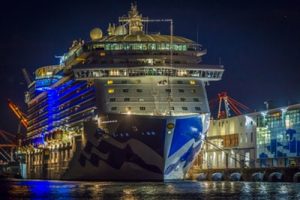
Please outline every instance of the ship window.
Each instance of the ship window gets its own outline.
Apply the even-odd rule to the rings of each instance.
[[[184,98],[180,98],[181,101],[186,101],[186,99]]]
[[[130,98],[124,98],[125,103],[126,102],[130,101]]]
[[[175,110],[175,108],[174,107],[170,107],[170,110]]]
[[[114,98],[110,98],[110,102],[115,102],[117,100]]]
[[[129,89],[123,89],[123,92],[128,93],[129,91]]]
[[[144,107],[140,107],[140,110],[146,110],[146,108]]]
[[[140,92],[144,92],[142,91],[144,90],[140,89],[135,90],[140,93]]]
[[[113,111],[117,110],[117,107],[111,107],[111,111]]]
[[[131,107],[127,107],[126,109],[127,111],[131,111]]]
[[[191,80],[190,83],[191,85],[195,85],[197,83],[193,80]]]
[[[184,89],[180,89],[178,90],[180,93],[184,93]]]
[[[139,98],[139,101],[142,102],[145,100],[143,98]]]
[[[171,89],[165,89],[166,92],[170,93],[171,91]]]
[[[202,109],[199,107],[195,107],[196,112],[197,111],[200,111]]]
[[[177,84],[183,84],[183,81],[177,81]]]
[[[113,80],[108,80],[107,83],[109,85],[113,84]]]
[[[192,93],[196,93],[196,89],[192,89],[191,92]]]
[[[187,111],[189,109],[186,107],[182,107],[182,110]]]
[[[121,83],[123,84],[127,84],[127,81],[126,80],[122,80]]]
[[[108,89],[108,93],[111,94],[113,94],[114,93],[114,89]]]
[[[141,80],[136,80],[135,82],[136,84],[140,84],[141,82]]]
[[[193,98],[194,103],[195,102],[199,102],[199,98]]]

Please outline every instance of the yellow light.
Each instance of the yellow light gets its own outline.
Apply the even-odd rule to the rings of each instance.
[[[106,55],[105,52],[100,52],[100,56],[102,57]]]
[[[187,75],[187,71],[185,70],[178,70],[177,75],[180,76],[186,76]]]
[[[108,80],[107,83],[109,85],[113,84],[113,80]]]
[[[197,84],[196,83],[194,80],[190,80],[190,84],[193,85]]]
[[[167,126],[168,129],[172,129],[176,126],[172,123],[168,123]]]
[[[108,89],[108,93],[111,94],[113,94],[114,93],[114,89]]]

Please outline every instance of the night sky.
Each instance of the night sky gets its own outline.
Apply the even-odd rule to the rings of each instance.
[[[154,19],[165,18],[172,18],[174,22],[174,31],[175,35],[183,36],[196,41],[198,31],[198,41],[208,50],[208,54],[204,57],[204,63],[211,64],[217,64],[221,61],[225,68],[223,80],[218,82],[212,82],[207,88],[209,99],[214,99],[219,91],[227,91],[231,96],[254,110],[260,110],[264,109],[263,101],[272,100],[275,106],[284,106],[295,103],[300,102],[300,1],[235,1],[227,0],[219,1],[213,0],[199,1],[179,0],[154,0],[148,1],[137,0],[139,11],[144,15]],[[0,67],[1,92],[0,97],[0,129],[15,133],[17,129],[18,121],[7,106],[7,98],[11,99],[25,110],[24,95],[26,85],[21,70],[24,66],[33,75],[34,70],[39,67],[45,65],[57,64],[59,60],[54,57],[66,52],[74,39],[82,38],[89,41],[89,33],[92,28],[99,27],[106,32],[108,22],[117,22],[118,17],[127,14],[131,0],[103,0],[91,1],[87,0],[75,1],[42,0],[37,1],[33,0],[19,1],[13,0],[1,2],[0,23],[1,27],[0,34],[0,54],[1,58]],[[168,35],[169,26],[165,24],[156,24],[149,26],[151,32],[160,32]]]

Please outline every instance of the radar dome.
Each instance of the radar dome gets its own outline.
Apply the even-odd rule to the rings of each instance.
[[[91,30],[90,33],[90,38],[93,40],[97,40],[102,38],[103,34],[101,29],[99,28],[95,28]]]

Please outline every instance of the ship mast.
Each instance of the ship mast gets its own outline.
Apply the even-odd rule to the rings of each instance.
[[[167,77],[167,80],[170,91],[168,99],[169,114],[171,114],[171,106],[170,102],[172,97],[172,90],[170,82],[170,75],[172,74],[173,64],[173,19],[148,19],[148,17],[142,17],[141,13],[140,15],[137,9],[137,5],[132,3],[131,5],[131,9],[128,13],[128,16],[119,17],[119,23],[125,23],[122,25],[128,25],[129,29],[129,35],[131,34],[135,34],[144,33],[144,27],[143,23],[154,22],[166,22],[170,23],[170,70]]]
[[[143,23],[147,22],[169,22],[170,24],[170,65],[172,68],[173,64],[173,19],[148,19],[148,17],[142,17],[142,15],[138,12],[136,4],[131,4],[131,9],[128,13],[128,16],[119,17],[119,21],[120,23],[124,23],[124,25],[127,25],[128,23],[129,30],[129,34],[133,34],[144,33],[144,27]]]

